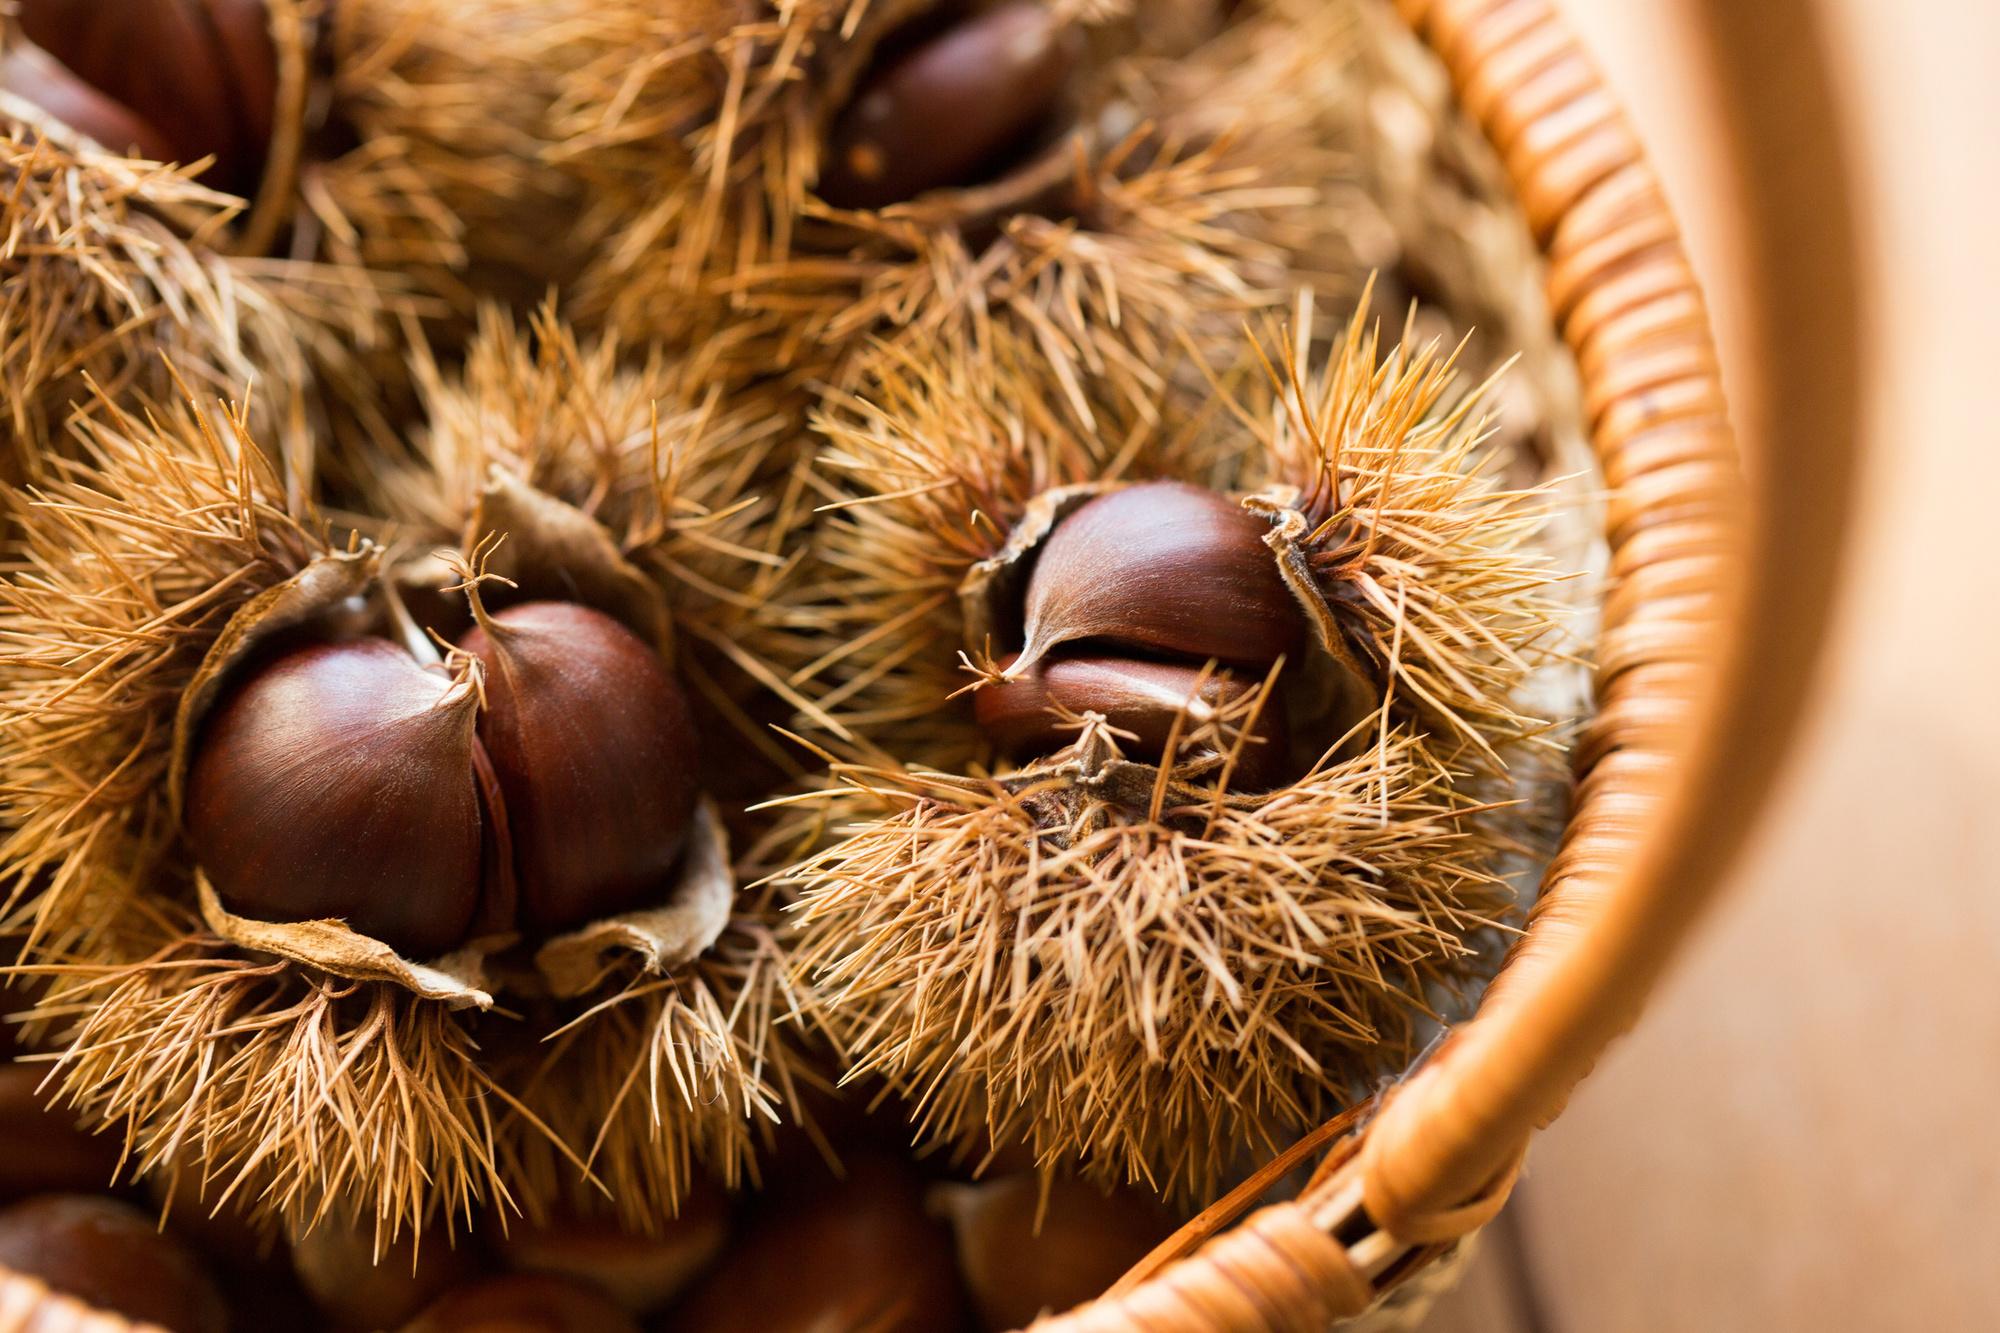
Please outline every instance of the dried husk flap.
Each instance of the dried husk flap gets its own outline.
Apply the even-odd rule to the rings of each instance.
[[[878,1074],[917,1103],[922,1138],[959,1149],[1021,1142],[1049,1172],[1065,1165],[1100,1183],[1140,1183],[1187,1200],[1208,1195],[1244,1155],[1276,1150],[1417,1049],[1438,997],[1467,982],[1478,962],[1468,938],[1502,918],[1509,899],[1486,866],[1493,847],[1401,730],[1386,735],[1384,749],[1328,762],[1281,792],[1230,794],[1183,780],[1184,770],[1127,762],[1101,722],[1090,721],[1070,748],[998,780],[837,767],[827,820],[853,831],[781,877],[800,902],[799,964],[822,1000],[817,1015],[859,1076]]]
[[[1317,687],[1318,700],[1309,715],[1337,717],[1351,721],[1372,714],[1383,700],[1383,689],[1352,651],[1335,612],[1311,569],[1307,554],[1311,525],[1297,506],[1297,492],[1254,495],[1245,500],[1246,507],[1269,518],[1273,526],[1264,538],[1277,560],[1279,572],[1311,627],[1314,642],[1324,655],[1309,667],[1308,677]]]
[[[202,722],[219,697],[232,671],[273,637],[335,613],[342,604],[365,595],[379,578],[381,551],[369,545],[360,549],[320,556],[295,575],[245,603],[218,635],[183,695],[175,719],[173,752],[169,774],[169,794],[172,816],[179,821],[191,751]]]
[[[737,888],[731,869],[726,832],[715,804],[704,796],[698,805],[673,888],[662,906],[604,919],[545,943],[536,954],[536,965],[554,996],[567,999],[593,991],[625,957],[634,957],[646,974],[667,975],[693,961],[713,945],[728,925]]]
[[[672,615],[656,584],[624,557],[607,529],[584,511],[542,491],[507,470],[495,466],[468,525],[465,550],[476,552],[489,537],[505,536],[486,553],[485,572],[511,581],[525,596],[544,596],[580,602],[611,615],[650,643],[671,670],[676,659]]]
[[[478,941],[429,964],[413,963],[382,942],[355,931],[336,919],[279,923],[243,918],[227,911],[206,876],[197,872],[199,903],[204,923],[219,937],[239,947],[301,963],[347,980],[394,983],[425,999],[442,1001],[452,1008],[491,1008],[494,998],[485,988],[483,960],[495,941]]]

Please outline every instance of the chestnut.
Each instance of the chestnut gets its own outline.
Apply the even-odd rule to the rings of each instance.
[[[1099,713],[1113,727],[1134,737],[1123,743],[1131,757],[1160,762],[1177,719],[1185,715],[1183,730],[1213,718],[1219,709],[1243,699],[1260,683],[1225,671],[1205,674],[1201,667],[1111,656],[1080,655],[1048,657],[1019,676],[978,690],[974,695],[975,719],[1001,752],[1017,758],[1033,758],[1060,749],[1076,738],[1075,727],[1065,727],[1062,714]],[[1238,753],[1231,784],[1238,788],[1268,787],[1277,781],[1285,766],[1286,732],[1277,697],[1265,701],[1253,729]]]
[[[1099,1296],[1176,1229],[1173,1215],[1156,1201],[1129,1189],[1107,1192],[1073,1180],[1055,1180],[1045,1188],[1038,1177],[1028,1172],[983,1183],[934,1186],[931,1201],[953,1224],[961,1267],[981,1328],[988,1333],[1024,1328],[1045,1313],[1062,1313]]]
[[[765,1209],[689,1297],[675,1309],[667,1326],[679,1333],[815,1333],[829,1329],[865,1329],[873,1333],[951,1333],[966,1326],[967,1312],[955,1269],[949,1232],[924,1210],[921,1181],[904,1161],[881,1153],[857,1153],[847,1158],[845,1181],[816,1181],[806,1188],[773,1191],[764,1198]]]
[[[0,1064],[0,1202],[48,1192],[101,1190],[111,1186],[122,1162],[119,1145],[112,1139],[86,1133],[66,1111],[47,1102],[39,1086],[49,1070],[39,1065]]]
[[[10,47],[0,59],[0,89],[34,105],[102,147],[116,153],[133,153],[150,160],[167,160],[174,155],[174,147],[161,132],[128,107],[85,82],[41,50],[24,43]]]
[[[1124,487],[1094,498],[1062,519],[1042,542],[1028,580],[1024,603],[1024,647],[1009,672],[1016,675],[1060,645],[1090,640],[1199,663],[1210,660],[1261,668],[1302,648],[1308,624],[1265,541],[1270,522],[1223,493],[1176,481],[1153,481]]]
[[[222,1293],[192,1253],[176,1240],[160,1233],[151,1218],[132,1206],[104,1197],[49,1193],[0,1209],[0,1266],[36,1277],[53,1289],[105,1310],[177,1333],[228,1333],[229,1315]]]
[[[867,73],[832,127],[818,193],[837,208],[880,208],[937,188],[972,183],[982,169],[992,169],[1044,124],[1058,104],[1080,52],[1079,32],[1051,5],[1035,0],[1013,0],[963,19],[894,56]]]
[[[291,1329],[319,1330],[324,1324],[294,1274],[288,1249],[272,1227],[255,1224],[245,1212],[243,1192],[234,1194],[218,1208],[222,1184],[212,1180],[205,1182],[198,1167],[154,1170],[145,1177],[145,1194],[155,1216],[161,1216],[167,1233],[187,1244],[205,1263],[230,1305],[233,1330]]]
[[[697,799],[695,726],[685,693],[653,649],[620,622],[592,608],[571,602],[529,601],[490,615],[474,600],[476,623],[458,645],[484,666],[484,705],[477,728],[504,797],[523,924],[542,935],[657,901],[669,883],[688,831]]]
[[[604,1295],[574,1280],[544,1275],[511,1275],[486,1279],[453,1289],[400,1329],[402,1333],[639,1333],[639,1324]]]
[[[729,1228],[726,1201],[718,1188],[697,1186],[681,1203],[678,1215],[661,1220],[651,1234],[627,1230],[611,1217],[562,1215],[537,1226],[515,1221],[491,1245],[496,1258],[511,1271],[562,1276],[592,1286],[632,1315],[647,1315],[665,1307],[715,1259],[726,1239]]]
[[[207,178],[218,187],[242,194],[253,193],[269,150],[276,113],[278,62],[265,0],[15,0],[21,32],[84,81],[155,128],[169,148],[159,156],[187,163],[213,156]]]
[[[477,1268],[469,1253],[434,1235],[419,1243],[407,1234],[377,1251],[369,1231],[325,1221],[294,1241],[290,1262],[299,1283],[335,1333],[366,1333],[403,1324],[451,1289],[472,1277]]]
[[[197,861],[225,905],[242,915],[277,922],[335,918],[411,957],[435,957],[462,943],[481,903],[484,819],[477,770],[484,762],[476,735],[478,693],[469,681],[454,681],[383,639],[361,639],[296,648],[250,670],[209,716],[193,750],[188,779],[184,821]]]
[[[159,1211],[166,1227],[217,1267],[243,1269],[281,1266],[290,1268],[275,1231],[255,1226],[240,1208],[241,1194],[233,1195],[228,1203],[218,1209],[216,1195],[221,1187],[205,1182],[197,1168],[170,1169],[150,1171],[143,1180],[146,1197]]]

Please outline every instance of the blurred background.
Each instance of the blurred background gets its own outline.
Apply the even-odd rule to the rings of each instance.
[[[1893,1330],[1971,1333],[2000,1325],[2000,784],[2000,705],[1993,697],[2000,617],[1989,553],[2000,467],[1994,398],[2000,275],[1993,230],[2000,193],[1992,127],[2000,120],[2000,6],[1985,0],[1822,0],[1822,45],[1837,113],[1817,130],[1841,145],[1855,191],[1865,459],[1841,577],[1840,622],[1809,703],[1810,724],[1729,895],[1636,1034],[1615,1049],[1532,1159],[1530,1178],[1460,1289],[1425,1326],[1440,1333]],[[1779,97],[1808,48],[1782,35],[1750,62],[1761,89],[1709,65],[1691,0],[1563,0],[1656,154],[1711,295],[1739,422],[1792,404],[1759,404],[1745,226],[1753,212],[1724,168],[1729,103]],[[1770,487],[1812,486],[1813,476],[1772,475]],[[1795,553],[1804,577],[1820,552]]]

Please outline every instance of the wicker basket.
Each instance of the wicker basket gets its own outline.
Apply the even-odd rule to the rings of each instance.
[[[1533,1132],[1552,1119],[1606,1044],[1632,1024],[1644,999],[1708,898],[1753,812],[1794,714],[1781,692],[1795,687],[1825,612],[1825,571],[1789,609],[1770,551],[1789,535],[1781,509],[1752,529],[1703,300],[1662,194],[1624,117],[1549,0],[1395,0],[1398,10],[1442,58],[1462,105],[1495,144],[1547,260],[1549,302],[1581,369],[1594,442],[1612,497],[1605,516],[1613,563],[1598,659],[1599,712],[1577,747],[1576,809],[1527,933],[1473,1018],[1384,1099],[1320,1130],[1302,1147],[1325,1155],[1299,1197],[1237,1218],[1230,1200],[1211,1210],[1097,1302],[1036,1324],[1037,1333],[1316,1333],[1362,1315],[1370,1327],[1402,1327],[1449,1257],[1505,1204]],[[38,1285],[0,1273],[0,1330],[32,1327]],[[1834,442],[1836,483],[1790,531],[1824,534],[1819,522],[1838,507],[1848,459]],[[1764,727],[1745,743],[1745,721],[1769,704]]]

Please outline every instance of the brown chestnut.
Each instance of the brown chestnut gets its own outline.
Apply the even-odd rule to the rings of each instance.
[[[668,1325],[679,1333],[816,1333],[827,1329],[868,1330],[872,1333],[951,1333],[966,1326],[967,1315],[955,1268],[949,1232],[924,1210],[921,1181],[904,1161],[879,1153],[858,1153],[846,1159],[847,1179],[768,1193],[764,1211],[683,1304],[676,1307]]]
[[[481,1280],[448,1292],[414,1320],[402,1326],[401,1333],[639,1333],[639,1325],[613,1302],[592,1288],[572,1280],[544,1275],[509,1275]]]
[[[85,81],[155,127],[172,149],[163,155],[185,163],[214,156],[208,179],[221,189],[253,193],[271,143],[278,83],[277,58],[265,0],[15,0],[22,32]]]
[[[145,1195],[163,1217],[165,1227],[216,1266],[242,1270],[265,1267],[290,1267],[274,1231],[255,1226],[242,1210],[240,1191],[221,1207],[216,1207],[222,1186],[204,1180],[198,1169],[188,1168],[151,1171],[144,1179]]]
[[[62,1108],[50,1105],[40,1087],[49,1067],[40,1065],[0,1064],[0,1202],[48,1192],[104,1190],[112,1184],[122,1161],[119,1145],[112,1138],[88,1134]]]
[[[1025,645],[1012,670],[1017,674],[1060,645],[1093,639],[1200,663],[1210,659],[1262,668],[1305,643],[1306,621],[1264,540],[1270,523],[1225,494],[1180,482],[1156,481],[1127,486],[1092,499],[1059,522],[1037,552],[1025,595]]]
[[[595,1288],[633,1315],[647,1315],[665,1307],[713,1261],[726,1240],[728,1229],[727,1202],[718,1188],[696,1188],[681,1204],[678,1215],[660,1221],[652,1234],[629,1231],[608,1217],[561,1216],[539,1226],[515,1221],[492,1243],[495,1256],[509,1270],[567,1277]]]
[[[963,19],[867,73],[832,128],[818,193],[829,203],[842,208],[881,208],[936,188],[973,183],[982,170],[992,170],[1046,122],[1058,104],[1080,51],[1077,31],[1050,5],[1037,0],[1014,0]]]
[[[223,1184],[217,1180],[205,1181],[198,1167],[188,1166],[178,1170],[156,1170],[145,1177],[146,1197],[168,1232],[190,1247],[206,1264],[231,1307],[232,1328],[238,1331],[272,1329],[320,1329],[324,1323],[294,1275],[289,1251],[273,1228],[253,1223],[244,1210],[245,1197],[241,1190],[222,1201]]]
[[[619,621],[588,607],[569,602],[531,601],[491,615],[476,607],[477,622],[459,645],[483,664],[485,701],[478,729],[504,795],[523,924],[545,934],[657,901],[669,885],[697,800],[695,723],[684,693],[655,651]]]
[[[0,57],[0,91],[8,92],[39,108],[97,144],[115,153],[134,153],[149,160],[162,161],[174,157],[174,147],[161,132],[128,107],[89,85],[41,50],[24,43],[13,46]]]
[[[134,1207],[108,1198],[50,1193],[0,1209],[0,1266],[39,1278],[51,1288],[99,1308],[178,1333],[227,1333],[230,1318],[222,1294],[192,1253],[174,1239],[161,1234],[151,1219]]]
[[[1044,659],[1013,679],[979,689],[974,696],[976,720],[1001,752],[1017,758],[1033,758],[1061,749],[1077,737],[1075,727],[1065,727],[1059,709],[1074,714],[1093,711],[1136,739],[1124,743],[1128,757],[1160,761],[1176,721],[1184,712],[1183,734],[1256,689],[1258,683],[1224,671],[1208,673],[1196,666],[1109,656],[1059,656]],[[1232,779],[1237,787],[1269,786],[1284,767],[1286,739],[1281,707],[1275,695],[1263,704],[1255,728],[1240,750]]]
[[[184,820],[198,862],[225,904],[241,915],[278,922],[335,918],[411,957],[435,957],[464,941],[482,895],[482,801],[475,769],[484,762],[476,733],[478,693],[469,681],[456,682],[383,639],[365,639],[297,648],[251,670],[207,719],[191,759]]]
[[[981,1183],[934,1186],[931,1200],[952,1223],[957,1240],[960,1265],[982,1329],[989,1333],[1024,1328],[1045,1313],[1062,1313],[1099,1296],[1176,1229],[1173,1216],[1158,1202],[1129,1189],[1107,1193],[1076,1181],[1051,1181],[1045,1197],[1040,1179],[1031,1173]]]
[[[335,1333],[366,1333],[403,1324],[451,1289],[474,1276],[476,1265],[468,1250],[449,1244],[449,1237],[429,1236],[419,1243],[407,1234],[377,1252],[368,1230],[324,1222],[301,1237],[292,1245],[291,1264],[299,1283]]]

